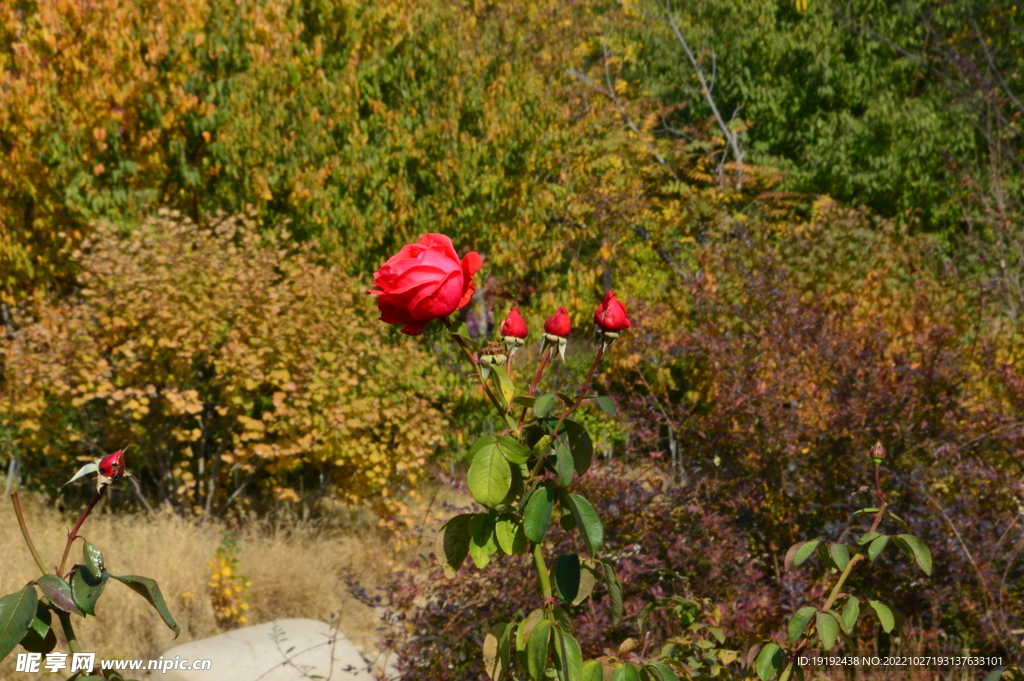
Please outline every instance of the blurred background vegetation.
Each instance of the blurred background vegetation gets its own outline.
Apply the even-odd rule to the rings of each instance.
[[[796,539],[843,534],[870,473],[869,447],[882,441],[895,503],[936,552],[937,575],[925,583],[895,562],[887,568],[918,648],[1020,652],[1024,626],[1024,349],[1021,206],[1024,31],[1017,7],[990,0],[758,0],[659,2],[355,0],[16,0],[0,5],[0,443],[8,490],[23,485],[78,504],[78,491],[59,488],[81,462],[129,444],[129,466],[143,481],[140,495],[111,503],[161,505],[189,516],[239,518],[295,505],[307,516],[327,497],[371,506],[393,532],[413,523],[406,502],[453,465],[487,418],[483,401],[456,375],[457,357],[436,335],[414,342],[381,325],[366,288],[376,267],[403,244],[436,230],[486,260],[466,321],[483,337],[516,305],[534,330],[557,305],[567,305],[580,332],[552,381],[568,383],[588,365],[588,319],[603,290],[614,287],[635,320],[601,375],[601,387],[623,407],[619,420],[598,426],[611,481],[595,482],[609,504],[680,504],[689,509],[671,533],[638,525],[639,536],[678,573],[634,593],[633,610],[655,591],[694,589],[725,604],[729,634],[768,633],[813,579],[779,573],[779,558]],[[750,555],[763,569],[708,576],[715,566],[695,559],[712,543],[727,556]],[[672,483],[656,501],[622,487],[627,471],[651,470]],[[473,678],[465,652],[453,648],[449,662],[432,678]],[[595,628],[618,640],[637,632]],[[469,629],[455,643],[476,646]],[[638,576],[661,568],[638,562]]]

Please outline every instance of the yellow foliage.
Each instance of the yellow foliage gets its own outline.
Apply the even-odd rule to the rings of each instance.
[[[131,468],[145,480],[156,481],[166,501],[217,511],[245,481],[273,490],[280,501],[296,501],[293,484],[334,483],[348,503],[370,500],[385,512],[391,504],[380,492],[413,484],[442,438],[447,421],[441,409],[446,373],[415,344],[390,345],[386,340],[391,330],[379,321],[364,284],[352,281],[338,268],[323,265],[310,247],[295,247],[276,234],[261,235],[251,219],[227,216],[202,227],[170,211],[124,235],[111,224],[102,224],[74,255],[83,288],[79,299],[37,306],[33,320],[24,319],[18,334],[1,345],[6,378],[0,386],[0,424],[13,430],[15,446],[25,452],[30,476],[67,479],[77,456],[133,445]]]

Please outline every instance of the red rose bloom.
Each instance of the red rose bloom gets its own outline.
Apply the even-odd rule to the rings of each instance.
[[[483,265],[477,252],[470,252],[460,261],[449,236],[432,233],[425,235],[415,244],[404,246],[397,255],[390,258],[374,275],[376,289],[367,292],[378,296],[377,302],[383,322],[403,325],[402,332],[411,335],[419,334],[429,322],[448,315],[468,304],[475,290],[473,275]]]
[[[124,450],[122,449],[106,456],[98,463],[99,474],[112,482],[116,482],[123,476],[125,471],[124,456]]]
[[[546,321],[544,326],[545,332],[551,335],[561,337],[567,337],[571,329],[571,323],[565,307],[560,307],[559,311],[549,317]]]
[[[513,308],[503,322],[500,330],[502,337],[513,337],[521,339],[525,339],[528,334],[528,328],[517,309]]]
[[[612,291],[608,291],[605,295],[594,314],[594,319],[595,323],[602,331],[609,332],[618,332],[631,327],[631,323],[628,318],[626,310],[623,304],[616,300],[616,296]]]

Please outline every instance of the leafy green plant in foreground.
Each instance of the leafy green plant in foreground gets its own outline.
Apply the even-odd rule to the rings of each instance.
[[[55,614],[72,655],[82,653],[73,625],[72,616],[96,616],[96,605],[110,579],[120,582],[146,599],[177,637],[181,630],[169,610],[159,587],[153,579],[135,575],[116,575],[109,572],[102,551],[77,533],[109,487],[127,476],[124,461],[124,450],[119,450],[83,467],[69,482],[92,473],[97,473],[97,492],[69,533],[59,565],[50,572],[36,549],[26,524],[17,491],[10,495],[25,542],[42,574],[18,591],[0,598],[0,660],[11,653],[19,643],[27,652],[45,655],[56,649],[57,641],[54,626]],[[96,681],[102,679],[122,679],[117,672],[100,669],[95,663],[87,669],[75,669],[72,657],[72,678],[81,681]],[[72,544],[80,537],[83,541],[82,563],[65,572]]]
[[[685,594],[653,598],[637,615],[639,632],[648,618],[669,616],[676,622],[675,632],[659,644],[630,637],[586,661],[574,617],[583,603],[600,593],[614,624],[626,615],[617,557],[603,552],[605,528],[596,505],[580,493],[579,479],[591,468],[594,443],[576,415],[582,407],[592,405],[613,415],[616,403],[590,389],[597,368],[613,341],[631,324],[622,305],[609,290],[594,315],[598,344],[590,369],[575,395],[539,389],[546,367],[556,355],[563,357],[571,329],[568,309],[561,307],[545,324],[539,364],[526,390],[517,385],[513,363],[529,332],[518,310],[512,310],[501,328],[501,342],[475,343],[464,328],[448,318],[471,298],[479,260],[471,253],[460,261],[447,236],[428,235],[389,260],[375,275],[382,321],[406,325],[405,332],[416,335],[437,318],[473,365],[475,378],[496,411],[500,424],[494,434],[478,438],[471,446],[467,482],[470,493],[483,510],[457,514],[440,529],[435,542],[435,557],[446,575],[453,579],[468,559],[481,571],[503,557],[529,556],[540,596],[540,607],[519,609],[508,621],[480,623],[483,668],[491,679],[521,678],[596,681],[670,681],[682,678],[712,679],[751,678],[801,679],[814,661],[804,653],[831,650],[842,641],[848,653],[857,650],[854,628],[864,613],[872,612],[886,634],[897,629],[898,619],[887,595],[845,592],[850,575],[861,563],[872,563],[892,543],[928,576],[932,571],[931,551],[891,509],[880,484],[884,450],[879,443],[871,452],[875,464],[874,505],[857,513],[873,517],[870,527],[853,546],[816,539],[800,542],[786,554],[786,568],[799,565],[817,553],[828,568],[826,596],[820,605],[799,607],[785,626],[788,642],[766,640],[731,647],[720,609],[710,601]],[[574,539],[559,544],[552,531],[556,523]],[[995,669],[991,678],[1005,678],[1003,669]]]

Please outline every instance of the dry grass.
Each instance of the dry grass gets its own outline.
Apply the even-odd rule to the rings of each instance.
[[[97,607],[98,618],[74,619],[82,649],[109,658],[154,658],[173,645],[220,633],[209,596],[210,563],[227,528],[219,523],[198,524],[169,514],[155,516],[112,514],[100,507],[87,521],[80,533],[103,550],[108,571],[117,574],[135,574],[155,578],[182,630],[178,641],[144,600],[121,584],[110,582]],[[341,633],[369,652],[376,641],[378,621],[373,608],[353,597],[346,578],[354,575],[370,594],[386,580],[395,556],[369,519],[349,512],[341,530],[336,518],[332,526],[292,520],[273,525],[265,521],[251,523],[238,531],[240,572],[250,580],[248,622],[255,624],[285,617],[303,617],[338,622]],[[9,499],[0,504],[0,595],[17,590],[39,573],[22,539]],[[46,565],[58,563],[67,533],[76,518],[47,507],[42,497],[22,493],[22,503],[33,539]],[[0,679],[15,677],[13,654],[0,663]],[[74,546],[69,562],[81,562],[81,541]],[[62,639],[57,650],[68,650]]]

